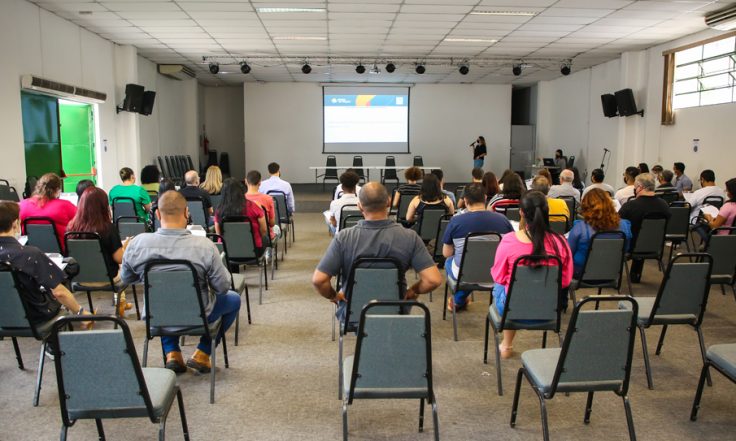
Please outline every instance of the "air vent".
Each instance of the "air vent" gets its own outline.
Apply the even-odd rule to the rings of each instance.
[[[28,90],[32,90],[57,96],[71,98],[75,98],[85,102],[102,103],[106,101],[106,94],[99,92],[54,81],[30,75],[23,75],[21,78],[21,88]]]
[[[107,94],[87,89],[79,88],[75,88],[75,96],[83,97],[101,102],[104,102],[106,99],[106,95]]]
[[[736,29],[736,6],[732,6],[711,13],[705,16],[705,22],[707,26],[723,31],[727,31]]]
[[[184,80],[194,78],[196,78],[196,73],[192,69],[187,66],[178,64],[158,64],[158,72],[163,75],[176,80]]]

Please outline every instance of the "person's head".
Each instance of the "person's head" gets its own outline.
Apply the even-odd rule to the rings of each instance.
[[[199,186],[200,182],[199,176],[196,170],[190,170],[185,173],[184,179],[187,186],[192,186],[194,187]]]
[[[486,142],[484,137],[482,136],[478,136],[477,141],[480,145],[485,146],[486,146]]]
[[[654,194],[655,188],[655,183],[654,178],[651,174],[647,173],[643,173],[636,176],[634,184],[634,192],[637,197],[641,195],[650,196]]]
[[[162,228],[167,229],[184,229],[187,225],[189,216],[187,204],[186,200],[182,194],[176,191],[167,191],[159,196],[158,201],[158,208],[155,215],[159,218]]]
[[[573,179],[572,184],[577,188],[582,188],[583,185],[581,180],[579,171],[577,167],[572,167],[568,170],[572,171],[573,175]]]
[[[560,183],[563,184],[571,184],[574,180],[574,174],[572,170],[567,169],[560,172],[560,177],[559,175]]]
[[[503,192],[504,198],[509,199],[520,199],[524,192],[524,184],[520,176],[513,172],[507,176],[503,183]]]
[[[493,172],[486,172],[483,176],[481,181],[481,185],[485,192],[486,197],[489,198],[494,196],[499,193],[499,186],[497,178]]]
[[[439,181],[436,176],[432,174],[427,174],[424,178],[421,185],[421,189],[420,196],[423,201],[430,202],[438,201],[443,199],[443,194],[440,187]]]
[[[246,182],[249,187],[259,187],[262,179],[261,173],[259,171],[255,170],[250,170],[246,175]]]
[[[47,201],[58,198],[61,192],[62,184],[62,179],[57,175],[53,173],[46,173],[38,179],[33,195],[38,198],[37,199],[39,206],[43,206]]]
[[[708,169],[701,171],[700,178],[700,183],[701,187],[710,186],[711,186],[715,185],[715,181],[716,179],[714,171],[709,169]]]
[[[626,185],[633,185],[636,177],[639,175],[639,171],[637,167],[630,166],[625,169],[625,171],[623,177]]]
[[[544,168],[538,171],[537,175],[545,177],[548,181],[549,183],[553,182],[551,174],[548,169]]]
[[[436,176],[440,184],[440,188],[444,188],[444,174],[442,170],[440,169],[435,169],[431,171],[432,175]]]
[[[730,202],[736,202],[736,178],[732,178],[725,182],[726,192]]]
[[[423,174],[422,170],[418,167],[412,166],[405,170],[404,175],[407,182],[412,183],[416,183],[422,179]]]
[[[563,156],[563,151],[561,149],[557,149],[555,152],[555,158],[562,158]]]
[[[92,186],[86,189],[78,201],[76,214],[67,227],[67,231],[94,232],[103,235],[107,233],[112,225],[110,207],[108,201],[108,196],[106,192],[100,188]]]
[[[550,181],[546,177],[538,175],[533,178],[531,185],[531,191],[536,191],[540,192],[546,196],[550,189]]]
[[[681,162],[675,162],[673,165],[673,171],[675,175],[679,177],[680,176],[684,174],[685,168],[685,164]]]
[[[124,167],[120,169],[119,174],[120,177],[122,182],[127,184],[131,184],[135,182],[135,177],[134,173],[132,169],[128,167]]]
[[[662,173],[663,171],[663,167],[660,165],[654,165],[651,169],[651,173],[658,175]]]
[[[174,182],[170,179],[168,178],[163,178],[159,184],[159,188],[158,192],[160,195],[166,192],[171,190],[175,191],[176,190],[176,186]]]
[[[269,174],[273,176],[280,176],[280,167],[278,163],[274,162],[272,162],[267,166]]]
[[[360,177],[356,172],[352,171],[347,171],[340,175],[340,181],[342,188],[343,193],[352,194],[356,192],[356,187],[360,181]]]
[[[160,178],[160,173],[158,167],[155,165],[145,165],[141,171],[141,184],[154,184],[159,182]]]
[[[359,207],[366,218],[376,220],[387,218],[390,201],[389,193],[383,185],[377,182],[370,182],[362,187],[359,197]]]
[[[596,231],[618,230],[620,219],[616,211],[610,196],[606,191],[597,188],[593,188],[586,193],[581,202],[581,212],[585,222],[589,225]]]
[[[674,177],[674,173],[670,170],[662,170],[658,177],[660,184],[671,184],[672,181]]]
[[[482,168],[474,167],[471,172],[472,180],[474,182],[479,182],[481,181],[484,174],[484,172]]]
[[[76,188],[76,193],[79,200],[82,196],[82,195],[86,189],[90,187],[95,187],[94,182],[88,179],[85,179],[78,182]]]
[[[637,168],[638,168],[640,173],[650,173],[650,171],[649,167],[647,163],[642,162],[641,164],[640,162]]]
[[[506,169],[498,180],[500,185],[505,185],[505,181],[511,176],[515,174],[515,172],[514,171],[510,169]]]
[[[546,255],[545,242],[547,234],[554,234],[550,228],[548,215],[549,209],[547,199],[543,193],[536,191],[528,191],[520,201],[520,213],[533,246],[532,254],[537,255]]]
[[[18,203],[11,201],[0,201],[0,236],[10,236],[19,237],[21,233],[21,229],[20,225],[19,216],[20,211]]]
[[[481,208],[485,208],[486,198],[485,188],[482,184],[476,183],[472,183],[465,186],[463,194],[463,198],[465,202],[466,207],[470,208],[474,208],[476,206]]]
[[[212,165],[207,168],[205,176],[205,181],[199,186],[209,194],[219,194],[221,190],[222,184],[222,173],[220,167],[216,165]]]
[[[594,183],[602,183],[605,179],[605,174],[603,170],[599,168],[595,169],[591,172],[591,181]]]

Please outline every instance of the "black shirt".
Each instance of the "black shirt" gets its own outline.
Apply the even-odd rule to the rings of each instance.
[[[474,146],[474,159],[480,159],[479,156],[483,154],[487,154],[487,150],[486,146],[480,143],[476,143]]]
[[[186,198],[200,198],[202,199],[205,212],[209,215],[212,207],[210,196],[208,193],[199,187],[193,186],[185,186],[178,191]]]
[[[619,212],[620,218],[631,221],[632,239],[632,243],[635,243],[643,220],[646,215],[653,214],[663,214],[668,220],[671,215],[667,202],[660,198],[655,196],[639,196],[623,205]]]
[[[122,241],[116,228],[110,228],[106,234],[100,234],[102,250],[105,258],[108,274],[111,278],[115,278],[119,271],[119,265],[113,260],[113,255],[118,249],[122,248]]]

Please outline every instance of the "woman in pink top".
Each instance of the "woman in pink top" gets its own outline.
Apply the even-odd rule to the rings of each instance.
[[[495,307],[501,316],[503,314],[508,290],[512,275],[515,261],[520,257],[526,255],[551,255],[559,257],[562,263],[562,276],[561,285],[563,289],[567,288],[571,281],[573,273],[573,263],[572,254],[568,244],[564,237],[552,231],[549,225],[548,215],[549,211],[546,197],[543,193],[536,191],[530,191],[523,196],[520,206],[521,221],[519,231],[505,234],[498,247],[491,273],[495,283],[493,293]],[[515,334],[514,330],[504,330],[503,335],[503,340],[499,347],[502,358],[509,358],[512,354],[512,344]]]
[[[732,178],[725,183],[728,199],[720,209],[718,214],[715,218],[707,214],[703,214],[706,220],[710,229],[714,229],[720,227],[732,227],[736,218],[736,178]],[[729,234],[729,231],[719,231],[718,234],[723,235]]]
[[[59,199],[61,193],[62,181],[60,177],[53,173],[46,173],[37,182],[33,195],[31,197],[20,202],[20,217],[21,225],[28,217],[44,217],[49,218],[54,222],[57,235],[61,244],[62,252],[64,251],[64,236],[68,224],[76,213],[76,207],[70,202],[65,200]],[[37,222],[31,221],[31,223],[44,223],[42,222]]]

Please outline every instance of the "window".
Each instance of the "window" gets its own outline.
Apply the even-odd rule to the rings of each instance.
[[[672,109],[736,102],[736,35],[725,38],[681,50],[674,53],[674,74],[672,86]]]

